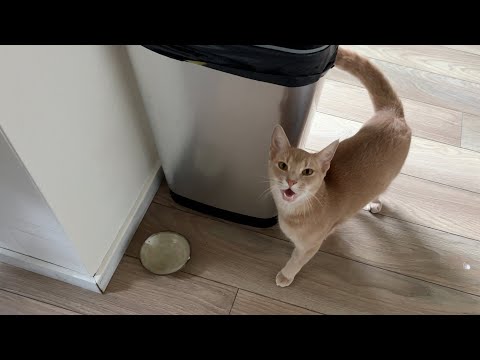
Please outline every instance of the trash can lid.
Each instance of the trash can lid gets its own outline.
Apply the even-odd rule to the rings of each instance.
[[[296,87],[308,85],[317,81],[334,65],[337,53],[338,45],[306,45],[277,44],[273,45],[142,45],[150,50],[162,55],[181,61],[187,61],[228,73],[256,80],[289,87]]]

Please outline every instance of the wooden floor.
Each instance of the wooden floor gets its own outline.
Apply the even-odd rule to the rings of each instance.
[[[384,196],[384,206],[380,214],[375,215],[362,211],[327,239],[320,251],[287,289],[275,286],[275,276],[289,257],[292,247],[277,228],[262,230],[237,225],[198,214],[173,203],[165,185],[161,187],[131,243],[105,294],[99,295],[0,263],[0,313],[7,314],[480,314],[480,46],[390,46],[348,46],[372,59],[391,80],[404,102],[407,118],[414,131],[411,152],[402,172]],[[335,139],[351,136],[373,112],[366,90],[353,77],[334,69],[328,74],[307,148],[315,151]],[[186,236],[192,244],[192,258],[184,270],[173,276],[155,276],[144,270],[138,259],[140,246],[149,234],[163,230],[173,230]]]

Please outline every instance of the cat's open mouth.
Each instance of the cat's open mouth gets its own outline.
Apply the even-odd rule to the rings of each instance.
[[[287,201],[293,201],[296,197],[297,194],[291,189],[289,188],[289,189],[280,191],[282,192],[283,199]]]

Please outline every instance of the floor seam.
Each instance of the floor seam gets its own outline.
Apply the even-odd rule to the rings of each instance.
[[[400,98],[406,99],[430,105],[449,110],[459,112],[463,112],[463,110],[460,110],[455,108],[447,107],[443,105],[441,105],[435,104],[430,102],[420,101],[418,99],[405,96],[406,95],[399,95]],[[361,84],[352,83],[344,80],[339,80],[334,78],[328,77],[326,77],[326,80],[331,81],[333,81],[349,85],[358,87],[359,88],[365,89],[365,87]],[[470,113],[472,112],[466,112],[468,113],[476,116],[480,116],[480,114]]]
[[[233,301],[229,311],[228,314],[229,315],[231,315],[231,312],[233,308],[237,298],[238,294],[240,288],[237,287],[237,290]]]
[[[84,315],[84,314],[72,309],[49,302],[36,298],[32,296],[28,296],[22,293],[17,292],[9,289],[1,288],[0,287],[0,291],[2,291],[16,295],[27,299],[36,301],[45,304],[62,309],[70,311],[79,315]]]

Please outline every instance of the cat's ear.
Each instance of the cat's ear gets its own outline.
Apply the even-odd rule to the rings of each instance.
[[[321,170],[326,173],[330,167],[330,163],[334,156],[339,144],[339,140],[336,140],[326,147],[323,150],[316,154],[317,162],[318,160],[321,166]]]
[[[271,157],[281,151],[288,149],[290,147],[290,143],[283,129],[280,125],[276,125],[273,132],[271,141],[270,152]]]

